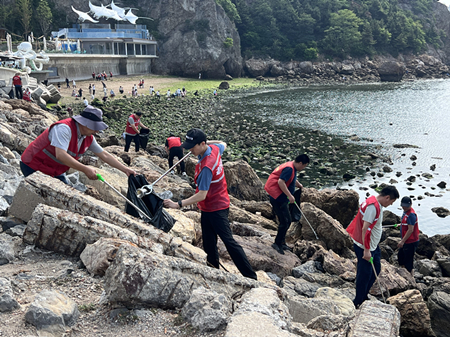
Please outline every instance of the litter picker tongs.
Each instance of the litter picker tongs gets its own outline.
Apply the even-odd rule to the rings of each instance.
[[[181,162],[190,155],[192,154],[189,152],[182,158],[177,162],[163,174],[155,181],[151,184],[142,186],[142,187],[136,190],[136,194],[138,198],[142,198],[147,195],[151,194],[153,190],[153,186],[169,173]]]

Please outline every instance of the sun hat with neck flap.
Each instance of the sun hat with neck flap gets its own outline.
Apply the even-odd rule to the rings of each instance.
[[[92,130],[99,131],[107,129],[108,125],[103,122],[102,114],[103,116],[102,110],[101,110],[90,105],[88,105],[81,114],[76,116],[72,117],[75,121],[84,126]]]

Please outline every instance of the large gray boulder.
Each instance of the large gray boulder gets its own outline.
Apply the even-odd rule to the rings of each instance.
[[[251,58],[251,59],[245,61],[244,64],[244,68],[248,74],[252,77],[265,76],[269,71],[270,67],[270,63],[264,60]]]
[[[78,308],[75,302],[66,295],[60,292],[51,290],[44,290],[36,295],[35,299],[28,309],[25,315],[25,320],[39,330],[47,331],[57,336],[62,336],[67,327],[73,326],[76,322],[79,316]]]
[[[183,317],[194,327],[202,331],[212,331],[217,330],[226,326],[228,317],[231,315],[232,309],[232,301],[226,296],[207,289],[202,286],[193,291],[191,296],[187,303],[183,306],[182,313]]]
[[[15,248],[14,242],[12,237],[6,234],[2,233],[1,235],[0,233],[0,265],[8,264],[9,263],[13,261],[15,257],[15,251],[14,246]]]
[[[357,312],[355,319],[350,331],[346,337],[397,337],[399,333],[401,318],[399,311],[394,306],[375,301],[365,301]]]
[[[122,245],[119,249],[114,260],[107,270],[104,278],[105,282],[104,288],[108,301],[115,303],[122,303],[128,306],[150,306],[164,308],[182,308],[189,299],[196,288],[207,284],[210,290],[230,297],[237,292],[260,286],[257,281],[238,275],[229,273],[186,260],[150,252],[128,245]]]
[[[427,303],[431,319],[431,325],[433,330],[437,336],[442,337],[450,337],[450,320],[448,319],[450,316],[450,294],[440,291],[436,291],[429,297]]]
[[[381,81],[393,82],[397,82],[401,81],[405,72],[404,66],[394,61],[388,61],[381,64],[378,69],[378,72],[380,76]]]

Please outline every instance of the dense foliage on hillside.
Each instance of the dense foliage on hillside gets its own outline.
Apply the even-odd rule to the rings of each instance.
[[[328,57],[370,55],[386,52],[394,54],[401,52],[421,53],[426,47],[427,42],[439,48],[443,32],[436,29],[433,21],[432,4],[436,0],[413,0],[407,1],[389,0],[216,0],[224,9],[237,26],[241,39],[242,56],[269,56],[281,60],[312,60],[320,53]]]

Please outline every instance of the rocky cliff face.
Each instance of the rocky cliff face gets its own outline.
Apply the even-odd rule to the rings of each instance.
[[[158,42],[159,56],[153,67],[153,72],[185,76],[197,76],[201,72],[203,78],[208,77],[220,78],[228,74],[232,76],[241,76],[242,62],[240,46],[240,37],[234,26],[225,13],[221,6],[217,5],[214,0],[171,0],[159,1],[145,0],[139,4],[144,13],[148,11],[146,16],[154,18],[158,23],[158,30],[160,34],[160,38]],[[234,42],[227,47],[224,43],[228,37]]]

